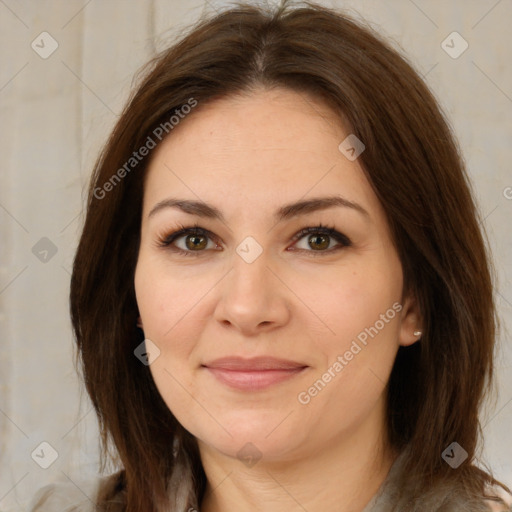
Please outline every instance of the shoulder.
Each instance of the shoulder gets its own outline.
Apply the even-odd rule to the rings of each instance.
[[[457,484],[441,485],[426,494],[430,510],[435,510],[439,512],[512,512],[512,496],[499,486],[490,485],[486,486],[483,494],[477,495],[470,493],[464,482],[460,482]]]
[[[498,482],[484,484],[484,488],[480,493],[471,489],[466,479],[443,479],[430,486],[418,483],[418,479],[412,480],[404,470],[403,463],[405,459],[402,455],[397,460],[390,472],[381,490],[365,512],[496,512],[512,512],[512,494],[500,486]]]
[[[499,486],[487,486],[483,495],[477,496],[468,493],[464,485],[459,486],[447,487],[442,492],[434,493],[430,496],[432,500],[439,508],[433,508],[441,512],[512,512],[512,495],[507,492]]]
[[[389,504],[388,508],[382,508],[382,512],[426,512],[424,511],[435,512],[512,512],[512,506],[511,495],[498,492],[490,492],[486,494],[487,497],[500,498],[504,501],[502,502],[491,499],[487,499],[482,496],[478,497],[468,495],[464,489],[459,489],[453,486],[441,487],[432,488],[421,494],[421,496],[412,497],[406,493],[399,493],[399,498]],[[381,508],[374,511],[381,512]]]
[[[487,503],[491,512],[512,512],[512,494],[507,492],[499,486],[494,486],[489,489],[488,494],[496,498],[500,498],[503,500],[504,504],[497,501],[487,500],[486,504]]]
[[[96,512],[96,500],[99,489],[106,477],[99,477],[79,482],[64,481],[53,483],[40,488],[33,497],[29,506],[29,512]]]

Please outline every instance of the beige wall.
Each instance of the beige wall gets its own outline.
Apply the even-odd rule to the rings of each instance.
[[[56,479],[75,481],[94,473],[97,455],[95,417],[85,396],[80,404],[79,388],[73,364],[73,353],[67,301],[70,266],[81,222],[82,195],[95,155],[126,100],[133,73],[182,26],[195,20],[204,10],[220,9],[223,2],[191,0],[104,1],[68,0],[35,1],[7,0],[0,2],[0,102],[1,114],[0,231],[0,339],[0,511],[21,510],[34,489]],[[512,3],[507,0],[388,0],[336,1],[324,4],[358,10],[373,26],[399,43],[426,78],[450,116],[461,143],[489,233],[499,277],[497,298],[504,329],[512,325],[512,187],[512,85]],[[490,463],[497,475],[512,485],[512,388],[510,335],[503,333],[498,361],[499,400],[485,422],[486,447],[482,459]],[[59,456],[48,469],[41,469],[30,456],[43,440],[54,447]],[[451,32],[458,31],[470,46],[455,60],[440,45]],[[38,53],[50,52],[52,43],[48,36],[36,37],[45,30],[58,42],[58,49],[45,60],[30,47],[33,40]],[[51,449],[43,445],[33,457],[50,461]],[[462,48],[455,39],[452,52]]]

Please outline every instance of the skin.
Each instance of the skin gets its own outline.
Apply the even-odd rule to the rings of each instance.
[[[385,389],[399,345],[416,343],[420,320],[414,297],[404,297],[402,267],[392,241],[386,216],[357,159],[350,162],[337,147],[350,133],[324,104],[287,89],[258,90],[246,95],[226,98],[197,108],[181,122],[153,153],[145,180],[140,249],[135,277],[135,290],[144,332],[161,352],[149,367],[160,394],[177,419],[197,439],[209,486],[200,510],[208,512],[239,509],[249,511],[361,511],[382,484],[397,454],[388,447],[385,425]],[[245,357],[268,355],[304,363],[308,368],[291,379],[256,392],[232,390],[200,365],[213,359],[233,355]],[[296,398],[318,380],[364,329],[374,325],[396,302],[403,307],[307,405]],[[178,254],[157,243],[181,225],[197,224],[215,235],[198,256]],[[347,207],[333,207],[277,222],[273,213],[286,203],[336,194],[360,205],[368,215]],[[222,211],[226,221],[202,218],[169,206],[149,214],[156,205],[170,197],[205,201]],[[328,252],[340,243],[328,236],[328,248],[314,250],[308,243],[315,234],[292,240],[301,229],[320,224],[333,227],[352,241],[352,245]],[[235,251],[247,236],[253,237],[264,251],[250,264]],[[248,442],[250,454],[258,461],[249,466],[236,455]],[[184,236],[173,245],[193,253]]]

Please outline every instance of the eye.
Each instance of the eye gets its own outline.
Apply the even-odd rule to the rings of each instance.
[[[317,225],[319,226],[304,228],[292,238],[295,240],[300,240],[307,237],[307,246],[309,249],[299,247],[298,250],[308,252],[315,256],[333,252],[352,245],[350,239],[332,227]],[[339,244],[332,247],[331,243],[334,239]],[[291,250],[296,250],[297,243],[293,245]]]
[[[188,227],[182,226],[181,225],[179,230],[159,238],[158,242],[158,246],[167,248],[175,252],[188,256],[199,256],[206,249],[212,249],[212,246],[208,247],[208,240],[212,241],[215,237],[211,232],[196,225]],[[212,242],[214,246],[213,249],[218,250],[218,244]],[[176,242],[182,239],[181,248]]]
[[[158,238],[158,247],[164,247],[177,253],[187,256],[200,256],[207,249],[222,250],[218,244],[215,235],[209,231],[196,225],[187,227],[180,225],[180,229],[164,236]],[[296,242],[290,249],[292,251],[301,251],[311,253],[312,257],[323,254],[329,254],[333,252],[352,245],[350,239],[332,227],[317,225],[319,226],[305,228],[292,237],[292,241],[299,241],[307,236],[307,246],[310,249],[298,247]],[[331,246],[333,240],[337,242],[337,245]],[[181,248],[176,242],[181,241]],[[209,242],[214,245],[209,247]]]

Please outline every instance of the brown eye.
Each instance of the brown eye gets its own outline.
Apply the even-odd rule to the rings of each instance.
[[[323,235],[313,235],[308,238],[308,243],[311,248],[315,250],[319,250],[326,249],[329,245],[329,235],[325,235],[321,234]]]
[[[188,249],[194,250],[199,249],[204,249],[207,245],[207,237],[200,235],[187,235],[185,238],[185,243]]]
[[[298,250],[310,253],[314,256],[324,254],[329,254],[335,251],[352,245],[350,239],[333,228],[321,226],[309,227],[302,230],[293,238],[299,242],[302,238],[307,238],[307,246],[303,247],[297,247],[299,243],[295,243],[292,250]],[[337,245],[331,246],[332,241],[337,242]]]
[[[212,233],[198,226],[192,227],[185,227],[166,236],[160,240],[158,245],[165,248],[186,256],[199,256],[207,252],[209,241],[212,245],[208,248],[215,250],[221,250],[220,246],[215,242],[216,238]],[[297,247],[297,242],[289,249],[293,251],[297,250],[308,253],[314,256],[326,254],[330,254],[338,250],[352,245],[350,239],[333,228],[320,225],[318,226],[305,228],[293,237],[293,240],[300,241],[300,239],[307,237],[307,247]],[[333,241],[335,242],[334,246],[330,246]]]
[[[183,228],[168,235],[159,241],[159,245],[166,248],[185,255],[199,255],[205,252],[208,247],[209,240],[214,247],[209,247],[214,249],[218,246],[212,241],[213,237],[211,233],[199,227],[190,227],[188,228]],[[183,239],[184,243],[180,240]]]

